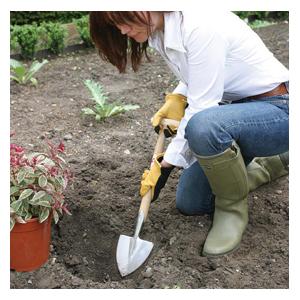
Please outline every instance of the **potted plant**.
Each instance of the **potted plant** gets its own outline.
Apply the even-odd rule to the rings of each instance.
[[[70,214],[66,204],[63,193],[70,181],[72,177],[71,171],[63,157],[65,148],[62,142],[58,145],[54,145],[50,141],[46,141],[47,147],[47,151],[43,152],[28,152],[22,147],[15,144],[10,144],[10,252],[10,268],[19,271],[31,271],[40,267],[48,260],[51,235],[51,222],[53,218],[56,224],[63,213]]]

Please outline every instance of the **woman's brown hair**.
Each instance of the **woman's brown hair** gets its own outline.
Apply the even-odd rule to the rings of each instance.
[[[135,40],[122,34],[115,24],[128,24],[128,22],[141,23],[147,25],[149,33],[150,34],[150,28],[151,22],[150,13],[146,11],[146,18],[143,17],[135,11],[94,11],[89,13],[90,29],[90,35],[102,59],[109,62],[113,65],[117,67],[120,73],[124,73],[126,69],[128,53],[130,55],[132,68],[136,72],[141,62],[143,55],[150,61],[147,52],[148,41],[141,43],[136,42]]]

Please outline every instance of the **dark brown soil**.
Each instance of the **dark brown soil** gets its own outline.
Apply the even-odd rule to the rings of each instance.
[[[162,104],[163,93],[174,88],[177,82],[156,52],[151,54],[152,63],[145,63],[137,74],[130,72],[122,76],[110,65],[101,61],[93,49],[53,58],[37,76],[39,87],[11,85],[11,129],[17,132],[14,141],[30,149],[38,149],[46,136],[54,141],[65,140],[69,162],[75,174],[74,188],[68,190],[66,197],[73,215],[64,217],[57,225],[53,225],[50,260],[37,271],[24,273],[11,271],[11,288],[273,288],[289,288],[289,265],[288,230],[289,226],[288,177],[284,177],[260,188],[249,195],[249,223],[239,250],[229,255],[214,259],[200,256],[200,251],[211,223],[210,216],[184,216],[175,209],[175,192],[180,170],[175,170],[158,200],[152,204],[148,219],[141,233],[142,238],[154,242],[154,248],[150,257],[142,267],[128,277],[121,278],[116,267],[116,244],[120,234],[132,235],[140,201],[139,190],[141,174],[148,167],[157,137],[150,124],[150,118]],[[134,104],[139,104],[141,108],[99,123],[90,118],[84,118],[80,113],[82,108],[91,105],[90,96],[83,84],[84,79],[94,79],[101,83],[109,94],[109,99]],[[288,67],[288,24],[279,24],[257,30],[267,45],[284,64]]]

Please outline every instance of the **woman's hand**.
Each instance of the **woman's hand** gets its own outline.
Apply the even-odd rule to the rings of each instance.
[[[150,170],[145,170],[142,176],[140,194],[143,198],[147,192],[151,189],[151,191],[152,201],[156,200],[161,190],[165,185],[170,174],[174,167],[174,166],[170,164],[163,160],[163,153],[156,157],[152,163]]]
[[[165,102],[164,104],[153,117],[152,120],[152,125],[157,133],[159,133],[161,120],[165,118],[175,120],[180,122],[184,115],[186,106],[187,106],[187,98],[184,96],[180,94],[168,94],[165,98]],[[177,131],[177,127],[175,126],[167,126],[167,127],[164,131],[165,136],[168,137],[175,135],[176,135]]]
[[[169,168],[174,167],[174,166],[170,164],[163,159],[160,164],[162,168]]]

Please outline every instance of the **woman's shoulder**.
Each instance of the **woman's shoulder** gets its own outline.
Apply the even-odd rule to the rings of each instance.
[[[219,23],[226,17],[219,13],[191,10],[189,10],[181,11],[181,31],[183,40],[188,40],[191,35],[195,33],[197,34],[198,38],[203,37],[205,40],[209,36],[220,30],[222,25]]]
[[[187,37],[192,33],[196,31],[200,35],[206,36],[213,34],[218,33],[225,36],[234,32],[239,28],[246,26],[242,20],[237,16],[233,13],[229,11],[216,11],[204,10],[202,11],[189,9],[181,12],[182,17],[181,26],[182,30],[182,34]]]
[[[182,16],[183,20],[183,22],[187,25],[193,26],[209,24],[210,25],[223,26],[225,21],[227,23],[230,22],[239,22],[240,20],[233,12],[229,11],[221,11],[203,10],[199,11],[199,10],[188,9],[180,12]]]

